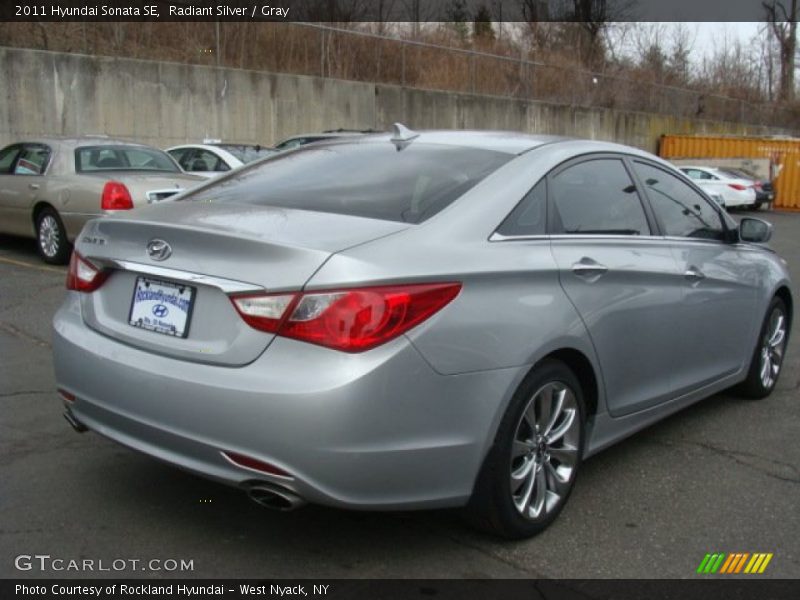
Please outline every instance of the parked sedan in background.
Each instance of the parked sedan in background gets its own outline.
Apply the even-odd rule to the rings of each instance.
[[[752,208],[756,207],[757,202],[756,187],[754,181],[721,168],[697,166],[680,165],[678,168],[689,177],[694,180],[696,184],[708,193],[713,193],[722,196],[726,208],[735,208],[739,207]]]
[[[773,183],[767,179],[762,179],[756,174],[744,168],[732,167],[721,167],[720,170],[728,173],[733,177],[751,180],[756,192],[756,201],[755,208],[757,209],[764,205],[769,205],[774,199],[774,190]]]
[[[739,225],[666,162],[643,151],[615,144],[501,132],[411,131],[397,124],[394,133],[314,144],[241,168],[169,202],[87,224],[72,256],[65,301],[54,319],[53,347],[56,382],[70,423],[77,431],[93,430],[144,453],[243,490],[261,505],[287,510],[309,502],[360,509],[463,507],[476,525],[510,538],[534,535],[554,520],[566,503],[584,458],[692,403],[731,386],[752,399],[770,395],[780,374],[794,307],[785,262],[761,244],[770,238],[771,225],[749,217]]]
[[[60,264],[68,262],[72,242],[89,219],[161,201],[202,182],[203,178],[182,173],[175,162],[163,151],[147,146],[102,137],[58,138],[48,137],[13,144],[0,150],[0,233],[36,237],[39,254],[47,263]]]
[[[171,147],[166,150],[178,163],[184,171],[207,178],[211,178],[246,164],[275,153],[275,149],[255,144],[238,144],[209,141],[202,144],[189,144]]]

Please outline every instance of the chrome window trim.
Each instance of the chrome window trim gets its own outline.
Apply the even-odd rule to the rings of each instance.
[[[146,275],[194,284],[205,285],[217,288],[227,294],[235,294],[249,292],[263,292],[267,290],[261,285],[191,272],[129,261],[113,259],[97,259],[88,256],[87,259],[97,264]]]
[[[664,236],[654,235],[637,235],[593,234],[543,234],[527,235],[523,234],[519,235],[507,236],[494,232],[487,241],[492,242],[521,241],[526,240],[548,240],[555,241],[568,239],[585,240],[600,240],[655,241],[670,240]],[[679,240],[690,240],[693,238],[675,238]]]

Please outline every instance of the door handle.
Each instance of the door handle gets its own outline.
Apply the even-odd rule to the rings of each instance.
[[[40,187],[40,185],[36,183],[31,183],[30,182],[29,187],[31,190],[38,190]]]
[[[684,276],[686,279],[694,282],[702,280],[706,277],[698,268],[692,266],[685,271]]]
[[[608,267],[596,262],[590,258],[584,257],[578,262],[572,265],[572,270],[576,275],[589,277],[601,275],[608,271]]]

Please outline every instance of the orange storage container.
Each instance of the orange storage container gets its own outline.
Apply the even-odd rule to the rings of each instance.
[[[696,159],[699,164],[704,159],[754,159],[769,160],[771,173],[777,173],[777,178],[773,180],[776,195],[773,206],[777,208],[800,209],[800,139],[793,138],[702,136],[665,135],[660,138],[659,155],[667,160],[680,159]]]

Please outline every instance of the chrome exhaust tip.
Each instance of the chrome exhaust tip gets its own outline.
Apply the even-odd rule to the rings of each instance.
[[[70,410],[66,410],[63,414],[65,419],[73,429],[75,431],[79,433],[83,433],[89,430],[88,428],[77,420],[74,416]]]
[[[293,492],[281,487],[268,484],[260,483],[251,487],[247,491],[247,495],[255,502],[261,506],[270,509],[286,512],[294,510],[307,504],[305,500]]]

